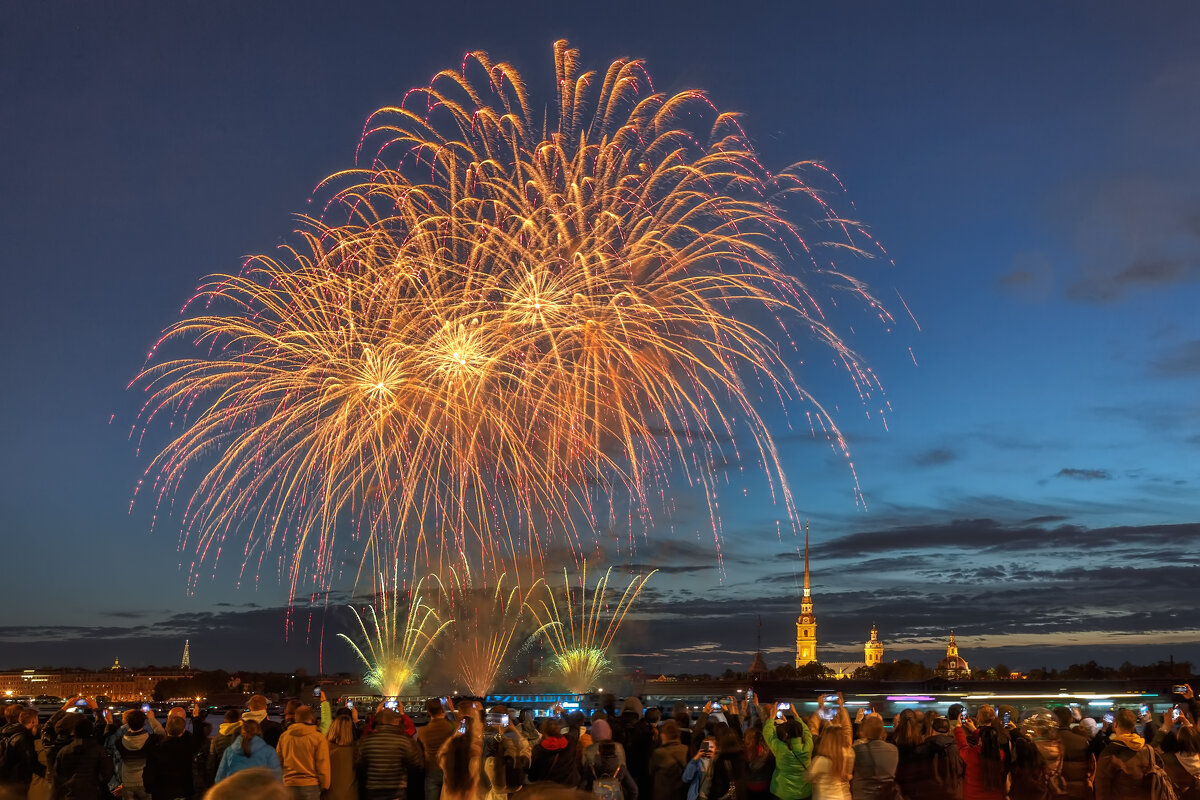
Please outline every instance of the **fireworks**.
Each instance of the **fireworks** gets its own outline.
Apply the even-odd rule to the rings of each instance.
[[[468,556],[496,576],[500,563],[522,557],[538,565],[548,547],[562,543],[574,548],[616,507],[628,504],[627,519],[649,525],[668,479],[700,485],[719,538],[712,462],[731,460],[760,463],[775,499],[795,518],[791,497],[761,408],[763,396],[810,405],[819,429],[844,446],[837,428],[794,374],[800,339],[818,341],[867,393],[876,380],[834,330],[807,284],[793,270],[790,252],[812,252],[784,208],[803,200],[843,248],[859,251],[860,229],[836,215],[806,178],[820,167],[803,163],[772,174],[761,165],[734,115],[720,112],[699,92],[654,93],[641,61],[616,61],[602,76],[579,69],[577,51],[555,45],[558,107],[540,120],[517,70],[478,53],[368,119],[355,166],[323,181],[324,209],[277,258],[258,256],[238,275],[215,276],[194,297],[191,314],[167,329],[137,381],[149,393],[142,419],[174,413],[179,428],[148,469],[158,503],[185,492],[181,526],[204,561],[238,534],[246,560],[278,550],[294,584],[309,564],[313,581],[327,583],[340,559],[334,533],[349,529],[360,546],[379,540],[402,561],[420,560],[432,571]],[[811,254],[808,278],[858,296],[890,320],[857,279],[820,269]],[[199,353],[158,360],[167,342],[190,343]]]
[[[451,622],[441,621],[436,609],[426,603],[423,596],[423,581],[419,581],[410,592],[405,593],[397,589],[377,595],[376,603],[369,607],[367,619],[351,605],[353,612],[362,632],[365,650],[344,634],[337,635],[347,642],[366,668],[364,682],[380,691],[384,696],[395,697],[416,680],[418,666],[435,640]],[[401,603],[401,597],[406,597],[406,609]]]
[[[575,693],[587,692],[594,687],[597,678],[611,666],[608,651],[632,604],[656,571],[633,577],[613,609],[609,610],[608,582],[612,571],[610,567],[589,594],[585,564],[579,578],[578,589],[573,590],[565,569],[561,610],[553,589],[545,588],[544,599],[526,605],[546,633],[548,643],[554,654],[551,665],[552,669],[560,674],[568,690]]]
[[[505,591],[505,574],[498,578],[493,589],[473,585],[469,568],[451,572],[442,585],[454,624],[452,637],[455,643],[449,656],[464,687],[477,696],[486,696],[491,689],[522,626],[525,602],[541,584],[540,579],[524,594],[517,584]],[[521,633],[520,640],[526,640],[541,633],[545,625]]]

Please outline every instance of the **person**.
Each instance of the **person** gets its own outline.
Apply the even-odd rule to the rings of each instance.
[[[113,746],[118,757],[117,775],[123,800],[150,800],[150,795],[146,787],[144,774],[149,754],[159,742],[159,735],[146,731],[147,716],[141,709],[132,709],[124,714],[124,732],[118,730],[113,736]]]
[[[165,737],[147,753],[144,777],[146,789],[155,800],[175,800],[179,798],[191,798],[195,791],[193,766],[199,747],[200,737],[188,735],[186,715],[169,715],[165,727]]]
[[[711,765],[712,773],[710,780],[709,795],[710,800],[746,800],[746,763],[741,743],[731,727],[726,724],[717,732],[717,751]]]
[[[58,800],[98,800],[112,796],[107,787],[114,774],[114,764],[111,756],[96,737],[94,721],[89,717],[80,715],[71,715],[75,718],[70,726],[73,736],[72,742],[59,751],[53,765],[54,797]]]
[[[897,766],[895,776],[895,782],[905,797],[917,797],[916,790],[921,780],[924,766],[921,762],[922,752],[920,748],[924,741],[920,722],[917,718],[913,709],[905,709],[900,715],[887,740],[897,748]]]
[[[824,726],[817,741],[808,774],[809,779],[812,784],[814,800],[851,800],[850,780],[853,776],[854,752],[851,743],[851,734],[850,729],[834,724]]]
[[[1185,716],[1177,720],[1171,719],[1171,711],[1163,715],[1163,723],[1156,734],[1155,743],[1162,751],[1162,763],[1176,790],[1179,800],[1200,800],[1200,734]]]
[[[667,720],[659,729],[660,744],[651,754],[648,767],[651,777],[651,788],[649,796],[652,800],[686,800],[687,788],[683,780],[684,771],[688,763],[688,748],[680,740],[680,731],[677,723],[673,720]]]
[[[281,782],[279,775],[268,767],[250,767],[238,771],[213,786],[204,796],[204,800],[245,800],[250,797],[256,800],[292,800],[291,795]]]
[[[437,754],[445,742],[455,731],[455,725],[447,719],[444,707],[440,698],[429,698],[426,702],[425,706],[430,718],[428,723],[417,731],[417,738],[424,751],[424,760],[426,767],[424,786],[424,800],[439,800],[441,791],[442,774],[437,761]]]
[[[1065,781],[1062,777],[1062,748],[1057,736],[1058,720],[1052,713],[1044,709],[1033,709],[1024,715],[1019,729],[1014,729],[1011,737],[1013,757],[1010,775],[1009,800],[1049,800],[1063,797],[1065,792]]]
[[[321,795],[322,800],[358,800],[359,793],[357,775],[354,764],[355,744],[355,723],[356,711],[348,714],[340,711],[334,716],[329,730],[326,735],[329,750],[330,780],[329,787]]]
[[[397,713],[381,704],[374,715],[372,732],[363,736],[356,745],[355,760],[356,769],[365,770],[365,787],[367,800],[404,800],[407,793],[407,775],[410,768],[424,766],[423,750],[401,727],[401,720]]]
[[[1094,787],[1096,800],[1151,800],[1149,777],[1155,760],[1154,752],[1136,731],[1138,717],[1129,709],[1121,708],[1114,714],[1113,734],[1098,759]]]
[[[484,796],[484,800],[505,800],[523,788],[525,780],[525,766],[528,762],[528,756],[521,753],[521,749],[528,749],[528,742],[522,735],[514,738],[503,735],[496,735],[490,753],[484,761],[483,768],[488,780],[488,790]]]
[[[1006,769],[1008,765],[1006,748],[1001,745],[1000,732],[995,724],[983,724],[977,728],[970,718],[964,718],[961,725],[954,727],[954,736],[964,767],[963,800],[1005,800]],[[969,732],[975,740],[968,737]]]
[[[697,800],[702,797],[707,798],[711,779],[711,764],[716,752],[716,741],[710,738],[699,739],[699,731],[697,731],[695,740],[696,746],[696,751],[684,770],[682,779],[687,788],[687,800]]]
[[[36,747],[39,719],[36,709],[23,707],[15,704],[5,708],[6,725],[0,731],[0,750],[3,754],[3,760],[0,764],[0,789],[9,790],[23,797],[27,794],[34,775],[46,777],[46,767],[38,759]]]
[[[963,763],[951,730],[951,721],[930,711],[926,718],[929,734],[919,747],[918,758],[921,768],[919,777],[910,795],[914,798],[926,798],[930,800],[962,800]]]
[[[276,752],[261,736],[261,727],[257,721],[243,718],[238,736],[224,752],[215,777],[218,784],[229,776],[240,771],[256,767],[264,767],[271,770],[282,786],[282,768]]]
[[[482,724],[475,714],[463,718],[468,719],[466,732],[462,734],[456,733],[444,743],[438,754],[438,765],[443,774],[441,800],[477,800],[482,758]]]
[[[766,720],[763,730],[764,742],[775,757],[775,769],[771,781],[771,794],[780,800],[803,800],[812,796],[812,787],[807,775],[813,748],[813,739],[808,726],[800,719],[788,713],[782,715],[776,705],[767,705],[766,710]]]
[[[637,696],[629,696],[623,700],[621,713],[612,724],[614,740],[622,744],[625,750],[627,766],[629,771],[638,785],[640,797],[649,798],[651,788],[649,761],[654,745],[654,729],[644,715],[644,706]]]
[[[284,729],[284,724],[270,719],[268,715],[268,702],[265,696],[256,694],[251,696],[247,702],[247,711],[242,714],[242,719],[255,721],[259,727],[260,734],[264,740],[271,748],[275,748]]]
[[[240,713],[235,709],[229,709],[224,716],[224,720],[218,727],[218,733],[208,742],[208,756],[206,760],[206,768],[208,783],[213,784],[216,780],[216,773],[225,750],[235,741],[240,734],[242,721]]]
[[[620,786],[620,793],[625,800],[638,800],[638,787],[627,766],[625,751],[621,744],[612,740],[611,728],[606,720],[598,719],[593,722],[591,732],[593,742],[585,751],[583,763],[583,788],[595,794],[616,794],[616,786]],[[604,791],[605,787],[610,787],[608,791]]]
[[[886,741],[883,718],[876,712],[864,717],[860,725],[860,740],[853,745],[854,758],[852,768],[851,790],[855,800],[881,800],[894,797],[896,788],[895,779],[899,756],[896,746]]]
[[[319,800],[321,791],[330,788],[330,769],[328,739],[318,731],[312,708],[307,705],[298,705],[293,714],[293,723],[283,731],[280,737],[277,752],[283,771],[283,784],[290,788],[295,800]]]
[[[1096,763],[1096,759],[1089,751],[1090,737],[1078,728],[1072,726],[1074,717],[1070,709],[1064,706],[1058,706],[1053,711],[1058,722],[1058,738],[1062,759],[1062,772],[1064,796],[1073,800],[1086,800],[1090,797]]]
[[[549,781],[571,788],[578,787],[581,779],[579,770],[580,760],[577,750],[578,740],[574,737],[561,734],[559,723],[555,718],[547,718],[542,724],[540,740],[532,748],[528,774],[530,782]]]
[[[769,800],[771,779],[775,770],[774,756],[764,743],[761,726],[753,725],[744,732],[744,749],[747,766],[747,800]]]

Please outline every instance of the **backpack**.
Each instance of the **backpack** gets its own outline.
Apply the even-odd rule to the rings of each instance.
[[[955,742],[951,741],[937,747],[932,754],[932,763],[931,767],[933,783],[941,787],[944,793],[949,796],[960,796],[963,777],[963,763]]]
[[[19,782],[22,777],[18,774],[20,767],[20,755],[16,744],[13,740],[18,736],[20,732],[0,737],[0,782]]]
[[[615,772],[610,776],[597,776],[593,782],[592,795],[599,800],[623,800],[623,796],[620,778],[621,767],[619,765]]]
[[[1150,766],[1146,777],[1149,787],[1151,800],[1179,800],[1172,781],[1165,769],[1162,762],[1157,756],[1153,748],[1149,748],[1150,760]]]

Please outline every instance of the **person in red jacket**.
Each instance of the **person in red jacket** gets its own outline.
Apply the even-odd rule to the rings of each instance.
[[[963,718],[961,725],[955,726],[954,733],[960,756],[964,764],[963,800],[1005,800],[1006,766],[1006,754],[1000,743],[998,729],[993,725],[985,725],[978,729],[969,718]]]

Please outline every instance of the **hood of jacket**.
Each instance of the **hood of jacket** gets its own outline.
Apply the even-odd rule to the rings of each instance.
[[[281,735],[281,739],[286,738],[299,740],[304,738],[317,739],[319,740],[324,738],[320,733],[315,724],[301,723],[294,723],[285,729]]]
[[[241,727],[241,722],[221,723],[218,728],[218,734],[221,736],[230,736],[237,735]]]
[[[566,749],[569,743],[567,737],[559,735],[560,736],[545,736],[541,739],[540,744],[544,750],[553,751],[558,751]]]
[[[268,714],[266,710],[260,711],[249,711],[243,712],[242,717],[243,720],[248,720],[261,723],[267,719]]]
[[[142,749],[148,740],[150,736],[149,732],[143,729],[138,731],[128,731],[123,734],[121,738],[122,743],[125,748],[131,751],[137,751]]]
[[[1114,735],[1110,739],[1110,743],[1117,743],[1126,747],[1135,752],[1137,752],[1144,748],[1145,744],[1145,739],[1136,733],[1122,733]]]
[[[252,755],[269,746],[261,736],[255,736],[251,739],[250,750]],[[242,737],[240,734],[231,744],[229,749],[234,750],[237,755],[242,755]]]

